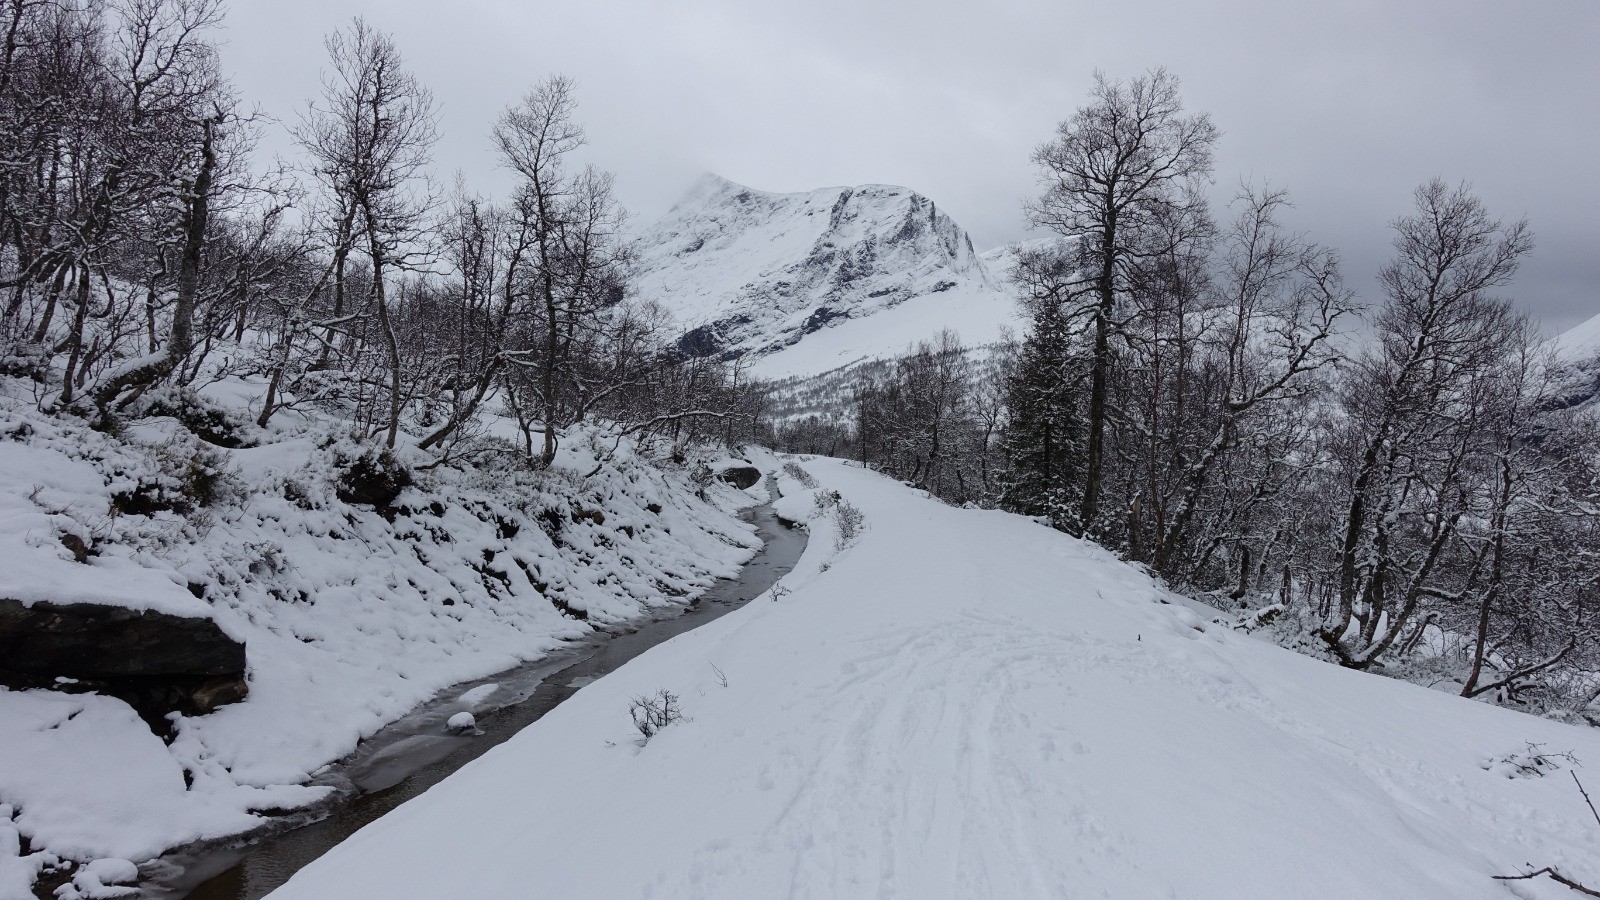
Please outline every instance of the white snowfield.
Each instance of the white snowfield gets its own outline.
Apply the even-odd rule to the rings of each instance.
[[[1323,663],[1224,629],[1103,550],[1009,514],[953,509],[881,477],[829,461],[805,465],[866,514],[867,532],[837,556],[828,520],[812,521],[813,539],[781,598],[768,597],[658,647],[584,690],[530,728],[324,856],[271,896],[276,900],[341,897],[790,898],[1480,898],[1573,896],[1549,880],[1501,882],[1490,877],[1548,864],[1588,885],[1600,884],[1600,831],[1565,770],[1519,779],[1486,762],[1538,743],[1585,761],[1591,795],[1600,792],[1600,734]],[[629,699],[662,689],[678,693],[686,717],[640,747],[629,722]]]

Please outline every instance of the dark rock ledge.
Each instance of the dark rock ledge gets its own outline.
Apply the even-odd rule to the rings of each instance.
[[[227,636],[212,620],[91,603],[75,604],[33,603],[30,607],[15,600],[0,598],[0,683],[16,689],[49,688],[74,692],[96,691],[125,700],[163,737],[170,731],[167,713],[203,714],[247,696],[245,645]]]

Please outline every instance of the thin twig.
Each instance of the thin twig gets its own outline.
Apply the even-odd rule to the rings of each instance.
[[[1596,808],[1586,791],[1577,777],[1575,771],[1568,770],[1583,797],[1589,807],[1597,822],[1600,823],[1600,811],[1596,811]]]
[[[1600,897],[1600,891],[1589,888],[1582,884],[1562,876],[1551,867],[1546,866],[1535,871],[1520,875],[1512,876],[1490,876],[1496,880],[1523,880],[1535,878],[1541,875],[1547,875],[1557,882],[1574,890],[1589,896]]]

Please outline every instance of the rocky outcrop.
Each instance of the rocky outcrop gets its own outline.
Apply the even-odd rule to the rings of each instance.
[[[0,599],[0,683],[18,689],[44,687],[73,691],[95,690],[125,700],[160,733],[166,733],[166,713],[203,714],[247,696],[245,645],[227,636],[212,620],[92,603],[61,605],[43,602],[25,605],[16,600]]]
[[[749,466],[733,466],[724,469],[716,474],[719,479],[741,490],[749,489],[760,480],[761,474],[759,469]]]

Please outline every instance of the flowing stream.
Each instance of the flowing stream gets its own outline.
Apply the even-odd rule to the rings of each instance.
[[[288,814],[257,833],[226,845],[174,853],[143,867],[143,896],[168,900],[253,900],[264,896],[354,832],[422,792],[535,721],[586,685],[663,641],[718,618],[766,591],[795,565],[806,544],[806,533],[782,525],[768,504],[745,510],[744,518],[756,525],[765,544],[736,577],[719,580],[693,603],[628,632],[600,636],[596,642],[442,691],[438,697],[383,729],[315,780],[339,788],[338,801],[322,808]],[[451,735],[445,722],[453,714],[470,707],[476,716],[477,734]],[[462,704],[460,697],[470,692],[476,703]]]

